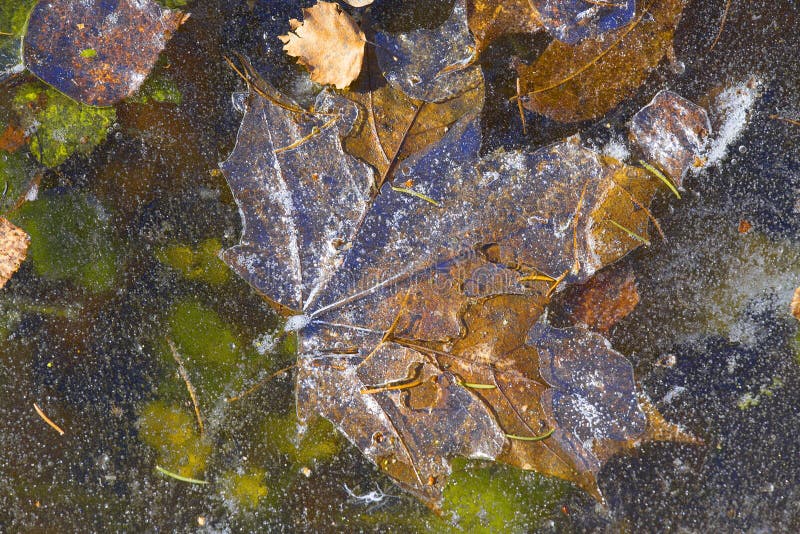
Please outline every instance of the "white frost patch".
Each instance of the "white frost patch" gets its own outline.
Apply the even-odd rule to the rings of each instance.
[[[38,195],[38,184],[33,184],[26,194],[25,199],[27,201],[33,201],[37,199]]]
[[[129,91],[133,92],[139,89],[146,77],[144,73],[133,71],[128,74],[128,85]]]
[[[311,320],[311,317],[304,315],[295,315],[288,318],[283,329],[288,332],[301,330],[307,326]]]
[[[278,338],[270,333],[266,332],[254,338],[252,344],[259,355],[263,356],[272,352],[275,348],[277,344]]]
[[[626,144],[622,140],[614,138],[610,140],[602,149],[602,153],[607,156],[615,159],[621,162],[627,161],[630,156],[630,151]]]
[[[666,404],[670,404],[676,398],[681,395],[685,392],[686,388],[682,386],[675,386],[663,397],[662,402]]]
[[[711,141],[706,156],[706,166],[716,165],[727,156],[728,148],[739,138],[747,123],[751,110],[759,96],[760,80],[754,77],[734,85],[726,89],[716,98],[713,107],[716,121],[718,124],[716,129],[717,133]]]

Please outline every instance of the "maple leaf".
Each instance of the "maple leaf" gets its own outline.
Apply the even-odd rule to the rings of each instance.
[[[291,56],[298,58],[298,62],[308,68],[311,74],[311,80],[321,84],[329,84],[341,89],[346,87],[358,77],[364,56],[365,36],[356,22],[335,3],[320,1],[312,7],[303,9],[303,23],[296,19],[290,19],[291,32],[278,38],[284,43],[283,49]]]
[[[362,99],[322,91],[311,114],[285,99],[250,97],[233,153],[221,166],[245,220],[241,244],[223,252],[222,258],[287,317],[286,330],[298,332],[297,407],[301,420],[320,415],[334,422],[352,443],[399,484],[435,508],[440,503],[453,455],[496,459],[573,481],[599,498],[596,474],[609,455],[650,439],[692,439],[669,425],[638,396],[630,364],[599,335],[576,329],[562,331],[535,325],[559,282],[581,282],[646,241],[650,217],[646,206],[662,183],[650,173],[582,147],[578,136],[531,152],[498,150],[481,158],[479,110],[464,113],[426,142],[405,153],[401,172],[392,172],[392,163],[404,149],[403,139],[391,145],[394,154],[384,169],[347,150],[358,125],[370,124],[370,135],[378,137]],[[582,366],[599,377],[596,384],[562,376],[557,369]],[[595,428],[575,409],[581,402],[604,415]],[[443,93],[435,80],[422,80],[422,96]],[[415,127],[414,119],[406,121],[406,133]]]
[[[13,274],[17,271],[27,255],[27,251],[30,240],[28,234],[4,218],[0,216],[0,288],[4,287]]]
[[[459,391],[458,383],[427,351],[459,334],[465,307],[474,300],[496,295],[518,294],[531,313],[544,305],[550,285],[557,276],[583,281],[600,267],[642,244],[606,221],[610,216],[646,235],[647,217],[628,196],[631,190],[653,193],[660,183],[646,173],[579,147],[577,137],[530,154],[500,152],[478,161],[478,118],[469,116],[457,122],[438,143],[406,160],[417,196],[385,187],[375,192],[373,169],[344,152],[341,140],[356,119],[356,107],[343,97],[322,93],[315,109],[343,113],[335,125],[322,129],[324,118],[300,120],[290,111],[261,98],[251,98],[234,152],[222,167],[246,220],[241,244],[224,252],[225,262],[288,315],[287,328],[301,330],[297,382],[298,410],[303,417],[318,413],[333,421],[363,452],[401,484],[434,506],[439,501],[449,468],[446,458],[458,454],[491,458],[498,454],[498,428],[488,406],[475,402],[475,393]],[[577,481],[589,489],[593,481],[571,462],[564,468],[546,470],[544,461],[525,465]],[[498,321],[492,348],[509,339],[508,324],[526,333],[537,314],[525,320]],[[448,424],[457,415],[462,434]]]
[[[684,6],[683,0],[651,0],[642,6],[634,19],[626,26],[593,38],[587,38],[574,45],[553,41],[532,65],[520,65],[517,69],[523,96],[522,103],[526,108],[561,122],[574,122],[593,119],[603,115],[636,90],[664,56],[671,53],[673,35]]]
[[[25,66],[39,78],[73,99],[93,106],[109,106],[134,93],[141,85],[152,68],[171,35],[188,17],[180,11],[163,9],[154,0],[121,0],[117,2],[108,2],[101,0],[86,0],[79,2],[68,0],[40,1],[31,13],[25,38],[23,54]]]

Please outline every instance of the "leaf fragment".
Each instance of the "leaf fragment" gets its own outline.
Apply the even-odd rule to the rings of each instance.
[[[671,180],[665,182],[671,189],[681,186],[683,178],[689,169],[694,167],[695,160],[705,153],[711,131],[711,126],[706,110],[673,92],[664,90],[659,92],[648,105],[637,112],[631,119],[630,130],[632,135],[648,160],[665,171]],[[648,163],[645,167],[656,167]]]
[[[39,3],[31,13],[24,42],[24,62],[26,67],[38,77],[69,97],[91,106],[109,106],[132,94],[141,86],[173,32],[187,19],[183,12],[161,8],[154,0],[120,0],[114,3],[101,0],[86,0],[79,2],[68,0],[54,0]]]
[[[28,234],[3,217],[0,217],[0,288],[3,288],[13,274],[17,271],[27,255],[27,251],[30,241]]]
[[[671,50],[673,35],[684,6],[683,0],[652,0],[641,7],[636,17],[626,26],[594,38],[586,38],[573,46],[554,40],[532,65],[520,65],[517,69],[524,95],[522,102],[525,107],[554,120],[567,123],[595,119],[605,114],[624,99],[632,95],[661,60]]]

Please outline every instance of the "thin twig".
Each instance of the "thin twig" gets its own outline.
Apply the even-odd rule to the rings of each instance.
[[[236,396],[227,398],[226,402],[230,403],[238,401],[248,396],[262,387],[271,380],[289,371],[297,366],[296,363],[280,369],[274,372],[251,387],[242,393]]]
[[[323,132],[330,127],[340,118],[336,116],[327,121],[326,123],[319,127],[314,127],[309,134],[286,146],[275,149],[273,153],[278,154],[292,149],[297,148]]]
[[[188,392],[191,399],[198,424],[200,436],[204,433],[204,426],[195,390],[191,383],[187,372],[181,359],[176,347],[170,338],[166,337],[167,342],[170,348],[173,358],[177,365],[178,373],[185,383]]]
[[[527,128],[524,110],[520,96],[521,96],[520,82],[520,78],[518,76],[516,79],[516,100],[518,109],[522,124],[523,131],[523,135],[527,135]]]
[[[789,118],[783,117],[779,115],[774,114],[769,116],[769,118],[775,120],[779,120],[796,126],[800,126],[800,120],[791,119]]]
[[[723,30],[725,26],[730,6],[732,0],[726,0],[726,2],[723,13],[721,21],[715,38],[709,48],[709,52],[713,50],[717,44],[721,36]]]
[[[66,432],[48,417],[44,413],[39,406],[35,403],[32,404],[36,412],[44,421],[46,423],[58,433],[63,436]]]

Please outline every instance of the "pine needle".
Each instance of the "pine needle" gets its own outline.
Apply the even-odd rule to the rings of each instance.
[[[421,199],[437,207],[442,207],[441,203],[424,194],[408,188],[391,185],[392,190],[398,192],[407,194]]]
[[[556,279],[547,275],[537,274],[532,274],[519,278],[517,282],[543,281],[546,282],[554,282]]]
[[[206,485],[210,483],[207,481],[183,476],[168,470],[160,466],[156,465],[155,470],[171,478],[184,482],[193,484]]]
[[[496,389],[496,386],[492,384],[470,383],[470,382],[457,381],[457,384],[460,386],[473,389],[481,389],[485,390],[492,389]]]
[[[709,48],[709,52],[713,50],[717,44],[720,38],[725,26],[729,10],[731,4],[731,0],[726,0],[726,2],[720,24],[714,40]]]
[[[541,441],[549,437],[554,433],[555,429],[551,429],[544,434],[537,436],[523,436],[510,434],[506,434],[507,438],[515,440],[531,442]]]
[[[166,339],[177,366],[178,373],[185,383],[188,392],[193,405],[194,410],[198,424],[200,436],[204,433],[204,426],[195,389],[190,382],[188,374],[183,364],[183,362],[174,344],[168,336]]]
[[[673,193],[678,199],[681,199],[681,195],[670,178],[669,178],[656,167],[648,163],[643,160],[639,160],[639,162],[643,168],[663,182]]]
[[[48,417],[44,413],[39,406],[35,403],[32,404],[36,412],[40,417],[41,419],[62,436],[63,436],[66,432]]]
[[[622,225],[611,219],[605,219],[605,220],[618,228],[623,231],[632,238],[643,243],[644,245],[648,246],[652,245],[650,241],[643,237],[630,230]]]

